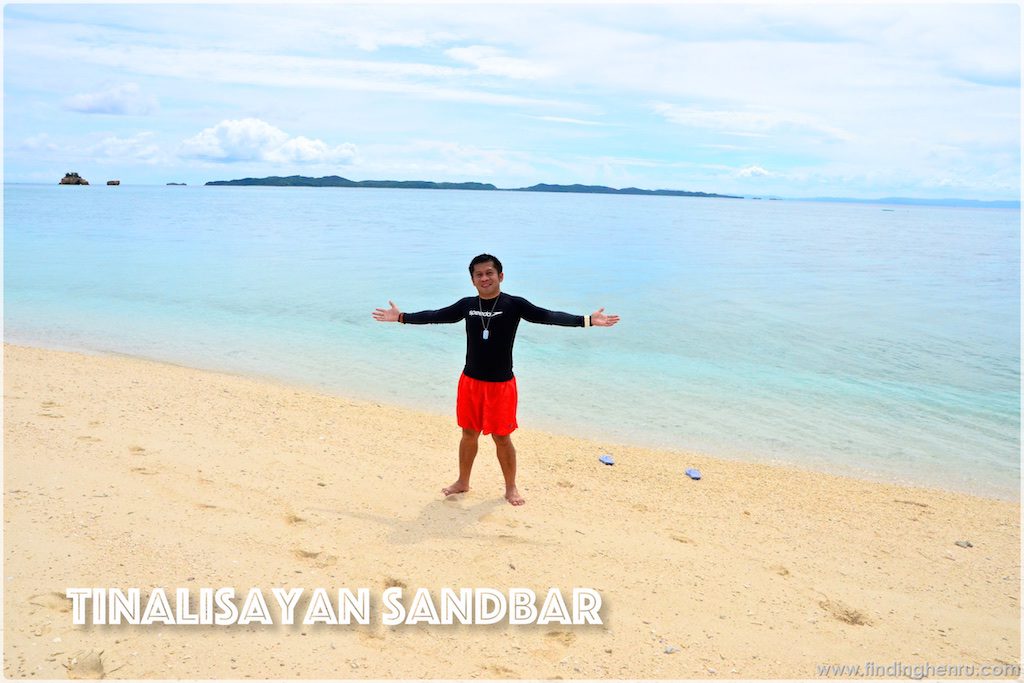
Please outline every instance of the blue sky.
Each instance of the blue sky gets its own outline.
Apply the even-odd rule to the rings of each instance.
[[[521,187],[539,182],[600,184],[754,195],[1019,199],[1020,182],[1020,9],[1014,4],[695,5],[554,4],[52,5],[6,4],[4,14],[4,181],[52,183],[73,169],[94,183],[117,177],[127,184],[162,184],[272,175],[341,175],[347,178],[492,182],[500,187]]]

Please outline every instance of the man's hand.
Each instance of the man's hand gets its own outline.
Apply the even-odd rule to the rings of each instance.
[[[380,322],[399,322],[400,311],[394,303],[389,300],[390,309],[385,309],[379,308],[375,309],[372,315],[374,319]]]
[[[618,323],[620,319],[618,315],[610,315],[604,314],[604,308],[603,307],[594,312],[590,317],[592,326],[610,327]]]

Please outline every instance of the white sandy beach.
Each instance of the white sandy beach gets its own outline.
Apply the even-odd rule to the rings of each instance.
[[[507,505],[492,444],[483,440],[470,492],[444,499],[439,490],[455,478],[458,430],[453,419],[323,395],[263,381],[120,357],[93,356],[6,345],[4,371],[4,674],[12,678],[562,678],[814,678],[820,664],[1016,665],[1020,659],[1020,504],[943,491],[881,484],[794,469],[596,442],[522,429],[516,433],[523,508]],[[597,589],[603,600],[602,625],[315,626],[75,626],[64,591],[70,587],[166,588],[249,587],[368,587],[375,596],[395,585],[439,591],[445,587]],[[696,483],[682,473],[697,466],[705,477]],[[614,468],[598,463],[601,453],[614,453]]]

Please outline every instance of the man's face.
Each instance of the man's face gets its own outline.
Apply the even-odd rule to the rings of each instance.
[[[500,293],[500,284],[503,280],[503,273],[498,273],[493,262],[488,261],[474,266],[472,276],[472,281],[477,290],[480,297],[486,299],[493,298]]]

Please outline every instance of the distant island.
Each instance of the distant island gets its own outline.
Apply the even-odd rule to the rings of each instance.
[[[575,184],[571,185],[538,184],[527,188],[518,188],[510,191],[535,192],[586,193],[607,194],[644,195],[669,196],[701,197],[742,199],[743,197],[710,193],[660,189],[656,190],[641,189],[633,187],[618,189],[602,186],[596,186]]]
[[[478,191],[572,193],[723,198],[780,201],[854,203],[911,206],[934,206],[988,208],[1020,208],[1020,200],[1011,200],[925,199],[894,197],[875,199],[832,197],[782,197],[773,195],[745,196],[663,189],[653,190],[630,187],[619,189],[605,186],[576,184],[566,185],[542,183],[520,188],[499,188],[490,183],[468,182],[457,183],[449,182],[378,180],[356,181],[335,175],[316,178],[297,175],[284,177],[274,176],[262,178],[247,178],[205,182],[206,186],[258,186],[427,189],[467,190]]]
[[[423,189],[498,190],[493,184],[473,183],[441,183],[426,181],[354,181],[338,176],[328,176],[316,178],[295,175],[286,177],[273,176],[264,178],[250,178],[222,181],[211,181],[206,183],[207,186],[274,186],[317,187],[345,187]]]
[[[88,181],[80,176],[77,172],[68,172],[59,182],[60,185],[89,185]]]
[[[503,189],[489,183],[466,182],[458,183],[423,181],[403,181],[381,180],[354,181],[338,176],[328,176],[316,178],[295,175],[286,177],[247,178],[232,180],[207,182],[206,186],[267,186],[375,188],[422,189],[440,189],[486,191],[546,192],[673,196],[743,199],[741,197],[710,193],[673,190],[649,190],[631,187],[622,189],[600,186],[574,184],[570,185],[540,184],[522,188]]]

